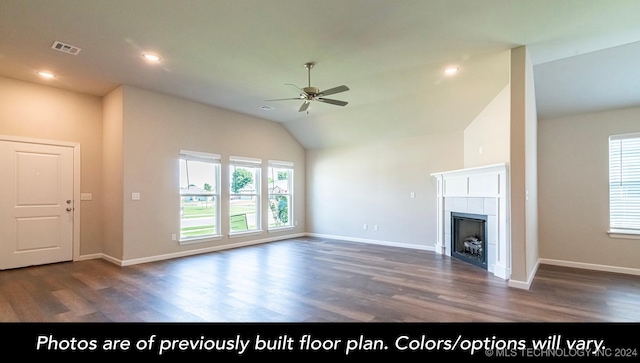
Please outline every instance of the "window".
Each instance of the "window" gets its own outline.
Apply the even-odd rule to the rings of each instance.
[[[219,203],[220,189],[220,156],[213,154],[180,150],[180,241],[187,241],[220,235]]]
[[[231,157],[229,177],[230,199],[229,213],[231,234],[240,232],[259,231],[261,227],[260,218],[260,180],[261,160],[257,159],[240,157]]]
[[[293,163],[280,161],[269,161],[268,175],[269,211],[269,215],[268,220],[270,229],[288,227],[292,227],[292,218],[293,174]]]
[[[609,140],[609,174],[610,196],[610,233],[635,234],[640,235],[640,133],[635,134],[631,134],[611,136]]]

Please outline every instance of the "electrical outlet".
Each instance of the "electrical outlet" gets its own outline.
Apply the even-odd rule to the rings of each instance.
[[[364,224],[363,229],[366,230],[368,229],[368,225],[366,224]]]
[[[378,225],[374,225],[374,230],[377,231],[378,231],[379,227],[378,229]]]
[[[177,240],[177,236],[176,234],[172,234],[171,237],[172,241],[176,241]]]
[[[132,193],[132,197],[131,195],[132,200],[140,200],[141,197],[139,192],[136,192]]]

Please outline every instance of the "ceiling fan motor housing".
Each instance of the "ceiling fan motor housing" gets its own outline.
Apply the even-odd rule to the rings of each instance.
[[[305,93],[311,96],[314,96],[319,94],[320,92],[319,88],[315,87],[304,87],[303,90]]]

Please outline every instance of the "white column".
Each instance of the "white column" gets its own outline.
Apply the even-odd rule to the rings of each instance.
[[[511,260],[510,251],[509,214],[507,198],[508,194],[508,182],[506,176],[506,171],[501,171],[499,174],[499,184],[497,220],[499,224],[498,229],[498,240],[496,244],[498,250],[496,254],[496,263],[494,269],[494,275],[504,279],[509,279],[511,272],[510,262]]]
[[[444,222],[444,216],[445,212],[443,187],[443,176],[441,175],[436,176],[437,182],[437,214],[436,212],[437,220],[437,236],[435,248],[436,253],[442,254],[446,254],[446,247],[444,237],[445,237]]]

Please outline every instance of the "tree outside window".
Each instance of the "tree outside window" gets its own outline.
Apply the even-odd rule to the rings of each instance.
[[[275,228],[288,227],[292,225],[292,187],[293,171],[292,164],[281,162],[270,162],[268,173],[269,173],[268,181],[269,185],[269,207],[270,211],[269,220],[269,228]]]
[[[229,216],[231,233],[250,231],[260,230],[260,162],[254,159],[240,158],[231,158],[229,187],[230,193]]]

